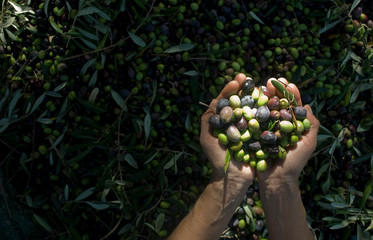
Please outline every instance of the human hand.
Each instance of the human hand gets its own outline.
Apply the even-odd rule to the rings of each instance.
[[[297,144],[288,149],[287,157],[283,160],[278,160],[269,166],[267,170],[263,172],[257,172],[257,176],[259,181],[259,185],[277,184],[288,183],[292,183],[297,182],[300,174],[316,147],[317,141],[317,135],[320,124],[319,120],[314,115],[310,106],[309,105],[305,105],[307,112],[306,118],[310,120],[311,126],[310,130],[302,135]],[[277,79],[286,85],[289,92],[293,93],[299,107],[303,105],[302,104],[300,93],[296,85],[290,83],[284,78]],[[271,94],[271,96],[275,95],[283,97],[283,94],[278,91],[272,84],[270,79],[267,83],[267,87]]]
[[[247,186],[251,183],[254,177],[254,171],[249,164],[242,163],[237,161],[231,160],[227,172],[224,171],[226,151],[226,147],[221,144],[216,137],[213,136],[211,127],[209,125],[209,119],[216,111],[209,109],[201,116],[201,126],[200,143],[204,152],[209,160],[213,168],[213,180],[220,180],[226,177],[232,180],[236,183],[238,182],[243,184]],[[235,79],[228,83],[221,92],[218,97],[211,102],[210,105],[211,108],[216,109],[216,105],[219,99],[224,98],[229,98],[232,94],[237,94],[246,80],[246,76],[241,73],[236,76]]]

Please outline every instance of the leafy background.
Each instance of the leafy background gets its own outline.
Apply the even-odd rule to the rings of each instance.
[[[304,103],[310,103],[322,125],[319,133],[317,150],[303,172],[299,182],[310,225],[317,239],[370,239],[372,231],[372,150],[371,127],[373,123],[372,96],[372,5],[371,1],[323,0],[312,1],[290,0],[262,0],[246,2],[233,0],[201,1],[170,0],[166,1],[86,0],[72,1],[48,0],[42,1],[2,1],[0,25],[0,63],[1,78],[0,101],[0,193],[0,215],[6,224],[1,230],[8,239],[159,239],[166,238],[191,207],[208,182],[212,170],[199,145],[199,119],[205,109],[199,102],[209,103],[238,72],[243,72],[261,85],[270,77],[285,77],[299,86]],[[264,239],[268,237],[257,186],[254,182],[223,234],[221,239]],[[238,220],[244,220],[245,226],[238,227]]]

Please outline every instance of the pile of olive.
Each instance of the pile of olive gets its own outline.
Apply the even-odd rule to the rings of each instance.
[[[307,110],[301,106],[293,106],[293,99],[282,98],[275,96],[271,96],[267,88],[264,86],[257,87],[252,79],[248,77],[244,83],[239,93],[226,98],[219,99],[216,106],[216,113],[210,117],[209,123],[213,130],[213,134],[218,138],[220,143],[226,147],[230,154],[235,160],[248,163],[259,171],[265,171],[267,168],[267,161],[270,159],[285,159],[287,152],[287,148],[296,144],[303,133],[310,129],[310,121],[306,118]]]

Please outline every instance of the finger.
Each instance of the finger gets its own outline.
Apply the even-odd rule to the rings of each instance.
[[[310,121],[311,125],[311,127],[309,131],[307,133],[307,137],[313,138],[315,142],[317,141],[318,129],[319,131],[320,124],[319,120],[316,118],[312,111],[312,109],[308,104],[304,106],[307,111],[307,115],[306,118]]]
[[[285,87],[289,84],[287,79],[282,77],[278,78],[277,80],[282,83],[282,85],[286,86]],[[281,92],[276,89],[276,93],[277,93],[279,97],[284,97],[284,96],[283,92]]]
[[[298,88],[297,88],[295,84],[291,83],[289,84],[288,84],[286,89],[293,94],[296,100],[298,106],[302,106],[302,104],[300,92]]]
[[[275,78],[270,78],[269,80],[268,78],[267,85],[267,89],[269,90],[270,94],[270,96],[274,96],[277,95],[276,89],[273,85],[271,81],[274,80],[278,80]]]
[[[229,98],[230,96],[238,93],[242,86],[242,85],[246,79],[246,77],[244,74],[240,73],[236,75],[235,79],[228,83],[217,97],[218,100],[222,98]]]
[[[206,135],[210,134],[209,121],[210,117],[214,114],[215,114],[215,111],[210,108],[209,107],[201,117],[201,137],[204,136],[208,136]],[[211,107],[215,108],[216,104],[218,100],[217,99],[213,99],[210,104]]]

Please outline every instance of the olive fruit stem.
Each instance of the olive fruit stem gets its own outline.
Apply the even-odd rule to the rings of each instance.
[[[216,112],[216,109],[210,106],[205,103],[201,102],[199,102],[199,104],[211,109]]]

